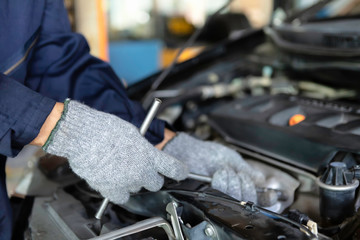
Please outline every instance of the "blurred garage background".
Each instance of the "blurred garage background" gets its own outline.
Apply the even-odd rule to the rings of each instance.
[[[191,35],[195,30],[202,27],[209,16],[228,2],[225,0],[139,0],[135,1],[131,0],[65,0],[74,30],[85,35],[89,42],[93,55],[109,61],[117,74],[130,85],[170,64],[178,49]],[[180,62],[196,55],[206,46],[248,27],[260,28],[269,23],[274,9],[279,3],[268,0],[233,0],[229,7],[224,10],[222,15],[212,22],[199,38],[195,45],[185,51],[179,59]],[[290,1],[288,8],[294,9],[294,4],[296,9],[303,8],[317,1],[311,0],[303,1]]]

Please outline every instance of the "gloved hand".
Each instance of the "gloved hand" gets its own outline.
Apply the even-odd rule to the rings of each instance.
[[[225,193],[234,198],[240,200],[251,201],[257,204],[257,194],[255,185],[252,178],[245,172],[238,172],[234,170],[234,168],[228,165],[226,165],[217,170],[213,175],[211,185],[213,188]]]
[[[67,158],[73,171],[82,178],[86,180],[89,185],[111,201],[118,204],[123,204],[129,199],[129,193],[138,191],[143,187],[151,191],[157,191],[163,186],[163,175],[176,180],[181,180],[187,178],[188,170],[185,164],[159,150],[154,147],[144,138],[140,134],[138,129],[131,124],[113,115],[98,111],[75,101],[70,101],[65,103],[64,111],[62,116],[43,148],[48,153]]]
[[[243,200],[256,202],[256,196],[255,183],[264,181],[264,177],[262,173],[253,169],[248,163],[244,161],[242,157],[235,151],[218,143],[198,140],[184,133],[178,133],[175,137],[166,144],[163,151],[187,164],[190,172],[213,177],[212,184],[214,188],[226,193],[240,200]]]

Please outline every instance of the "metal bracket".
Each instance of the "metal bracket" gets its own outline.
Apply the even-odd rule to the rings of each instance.
[[[174,201],[171,202],[166,205],[166,210],[170,215],[171,221],[175,236],[176,240],[184,240],[184,237],[181,228],[177,211],[178,204]]]
[[[185,225],[183,229],[184,231],[184,233],[187,239],[206,240],[218,240],[218,234],[216,229],[211,223],[206,221],[202,221],[202,222],[193,227],[187,226]]]

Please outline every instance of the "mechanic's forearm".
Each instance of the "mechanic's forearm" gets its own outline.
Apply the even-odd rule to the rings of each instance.
[[[51,132],[60,118],[62,114],[64,108],[64,104],[60,102],[57,102],[43,124],[38,135],[38,136],[29,144],[39,146],[43,146],[49,137]]]
[[[156,145],[155,147],[159,149],[160,150],[162,150],[168,141],[170,141],[174,136],[175,138],[176,133],[166,128],[164,130],[164,137],[163,141]]]

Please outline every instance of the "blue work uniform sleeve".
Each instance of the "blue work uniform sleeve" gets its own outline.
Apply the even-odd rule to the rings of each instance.
[[[82,35],[71,32],[70,26],[65,8],[62,0],[48,0],[43,18],[43,21],[38,42],[35,48],[33,56],[28,69],[28,77],[25,84],[43,95],[62,102],[65,98],[70,98],[84,103],[99,110],[114,114],[131,123],[139,128],[145,117],[145,112],[139,103],[130,100],[127,96],[126,90],[122,83],[109,65],[109,64],[90,55],[88,45],[85,39]],[[145,137],[152,143],[156,144],[162,141],[164,133],[165,122],[155,119],[152,123]]]
[[[13,157],[22,149],[22,147],[32,141],[38,134],[41,127],[54,106],[55,101],[39,94],[33,91],[16,81],[0,73],[0,150],[0,154]]]

